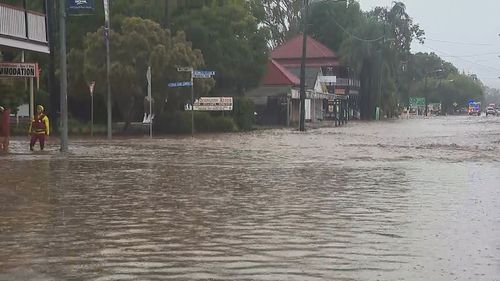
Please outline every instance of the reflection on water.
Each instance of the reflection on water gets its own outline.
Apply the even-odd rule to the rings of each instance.
[[[354,123],[342,128],[322,128],[303,134],[286,130],[274,130],[240,134],[146,140],[115,140],[111,145],[103,141],[73,141],[71,155],[63,156],[54,151],[35,155],[25,152],[25,142],[14,141],[11,155],[0,157],[0,280],[190,280],[194,279],[237,280],[500,280],[500,119],[455,117],[374,123]]]

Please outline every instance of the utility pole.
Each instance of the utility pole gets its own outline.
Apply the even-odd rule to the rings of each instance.
[[[65,0],[59,0],[59,9],[60,41],[60,67],[61,71],[60,80],[60,100],[62,128],[61,133],[61,143],[60,152],[68,152],[68,123],[67,82],[67,73],[66,50],[66,21]]]
[[[195,131],[194,124],[194,76],[194,68],[191,68],[190,74],[191,74],[190,80],[191,84],[191,136],[194,137],[194,129]]]
[[[305,101],[306,97],[305,72],[306,54],[308,30],[307,26],[308,24],[309,2],[308,0],[304,0],[305,9],[304,14],[303,38],[302,55],[301,61],[300,80],[300,110],[299,131],[305,131]]]
[[[382,89],[383,77],[384,57],[384,51],[386,39],[386,23],[384,22],[383,26],[384,30],[382,46],[380,52],[380,74],[379,91],[378,100],[377,102],[378,110],[376,113],[376,120],[380,120],[381,109]]]
[[[106,68],[107,90],[107,139],[110,140],[112,139],[112,100],[111,96],[110,75],[110,51],[109,40],[110,32],[109,9],[109,0],[104,0],[105,23],[105,27],[104,34],[105,32],[106,55]]]
[[[55,133],[59,132],[59,128],[58,124],[59,116],[58,117],[60,99],[58,96],[58,92],[56,84],[55,69],[55,47],[56,43],[55,34],[55,25],[56,17],[57,13],[55,9],[55,4],[54,0],[46,0],[44,3],[47,16],[46,25],[47,23],[47,37],[49,44],[50,54],[49,52],[48,75],[49,105],[49,111],[50,119],[53,125],[53,132]]]
[[[149,66],[148,65],[146,77],[147,79],[147,93],[149,101],[149,117],[150,115],[149,132],[150,137],[152,140],[153,134],[153,122],[152,95],[152,87],[151,83],[152,79],[151,75],[151,67]]]

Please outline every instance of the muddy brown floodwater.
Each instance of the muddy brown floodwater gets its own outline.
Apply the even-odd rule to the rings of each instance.
[[[105,141],[72,140],[70,155],[59,155],[56,143],[52,143],[47,153],[28,153],[26,140],[13,140],[11,155],[0,157],[0,280],[219,280],[500,280],[500,117],[443,117],[373,123],[353,123],[341,128],[312,129],[305,134],[288,130],[272,130],[238,134],[203,135],[192,138],[115,140],[110,144]]]

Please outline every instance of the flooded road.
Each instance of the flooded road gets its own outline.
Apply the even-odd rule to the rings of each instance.
[[[54,143],[47,153],[27,153],[26,142],[16,139],[12,144],[12,154],[0,158],[0,280],[313,280],[500,280],[500,118],[472,117],[445,117],[372,123],[353,123],[341,128],[324,128],[311,130],[304,134],[287,130],[273,130],[239,134],[204,135],[192,138],[116,140],[110,145],[104,141],[72,140],[70,156],[61,156]]]

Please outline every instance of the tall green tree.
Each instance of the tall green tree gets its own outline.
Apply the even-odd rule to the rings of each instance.
[[[257,18],[261,19],[261,24],[267,28],[270,32],[271,36],[268,41],[273,48],[285,42],[290,38],[296,35],[301,29],[300,22],[301,22],[300,18],[304,5],[304,0],[249,0],[250,4],[253,9],[260,16]]]
[[[338,52],[343,41],[349,38],[349,32],[350,32],[361,24],[364,16],[361,10],[358,2],[354,1],[343,2],[322,1],[318,2],[313,2],[310,7],[309,24],[309,33],[315,38],[333,50]]]
[[[112,31],[110,35],[111,61],[111,85],[113,96],[124,119],[126,129],[138,111],[142,112],[142,107],[146,91],[146,71],[149,65],[152,69],[152,85],[153,95],[156,101],[157,111],[167,110],[163,101],[168,100],[168,107],[178,109],[180,105],[188,100],[188,96],[184,94],[184,98],[177,98],[177,90],[167,88],[168,81],[182,81],[186,79],[185,74],[177,72],[177,68],[183,66],[191,66],[202,69],[205,65],[201,51],[192,49],[191,43],[186,40],[185,35],[179,31],[175,36],[171,36],[170,31],[161,27],[158,23],[135,17],[124,19],[117,33]],[[98,93],[106,93],[104,86],[106,74],[104,36],[102,27],[97,32],[87,34],[84,47],[84,74],[88,81],[95,79]],[[197,82],[196,95],[201,95],[209,91],[215,81],[209,79]]]
[[[188,40],[192,41],[194,47],[200,49],[204,54],[207,67],[217,71],[217,91],[228,93],[241,93],[246,89],[253,87],[257,85],[265,69],[268,51],[267,46],[268,35],[265,29],[259,28],[259,23],[252,11],[250,3],[243,1],[216,1],[199,9],[180,10],[173,22],[173,29],[177,31],[185,30]]]

